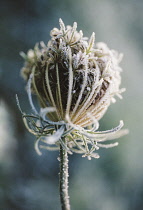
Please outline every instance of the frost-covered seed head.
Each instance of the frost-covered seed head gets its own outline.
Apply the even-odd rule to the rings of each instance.
[[[119,64],[122,55],[113,50],[110,50],[105,43],[100,43],[94,44],[95,38],[94,32],[88,42],[83,36],[82,32],[77,32],[77,23],[73,23],[73,27],[64,25],[63,21],[60,18],[60,29],[55,28],[50,32],[51,38],[46,47],[42,42],[40,48],[37,43],[34,49],[28,51],[27,55],[24,55],[25,60],[25,64],[22,70],[22,74],[25,79],[28,80],[31,73],[33,73],[32,86],[32,90],[37,96],[43,109],[48,106],[54,106],[56,109],[56,114],[47,116],[53,121],[62,120],[66,120],[66,114],[69,114],[73,123],[85,127],[93,122],[87,116],[87,112],[91,112],[98,121],[103,115],[112,101],[115,101],[114,97],[122,92],[119,88],[121,82],[121,78],[120,74],[121,70]],[[70,102],[68,103],[69,93],[70,95]],[[70,83],[72,86],[69,92]]]
[[[30,81],[29,90],[35,93],[42,109],[46,109],[49,107],[54,107],[55,111],[50,112],[46,112],[46,115],[52,123],[60,121],[66,123],[72,127],[72,129],[79,129],[82,134],[82,129],[83,129],[89,126],[97,127],[98,122],[104,114],[111,103],[116,101],[115,98],[116,95],[121,98],[121,93],[125,90],[120,88],[121,78],[120,74],[122,70],[119,64],[122,58],[122,54],[118,54],[118,52],[109,49],[107,45],[101,42],[95,44],[95,33],[93,33],[88,41],[88,37],[83,37],[82,31],[77,31],[77,23],[75,22],[72,27],[70,26],[65,26],[61,19],[59,20],[60,28],[53,28],[50,34],[51,38],[46,46],[42,41],[40,45],[36,44],[35,48],[29,50],[27,54],[21,53],[22,56],[25,60],[25,64],[21,71],[22,76],[28,81]],[[56,131],[56,138],[59,137],[61,132]],[[69,147],[72,147],[73,142],[70,142]],[[97,149],[98,145],[93,147]],[[53,139],[48,141],[51,143]]]

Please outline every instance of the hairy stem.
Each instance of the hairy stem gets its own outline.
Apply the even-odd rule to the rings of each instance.
[[[61,206],[62,210],[70,210],[69,196],[68,193],[68,176],[69,178],[68,171],[68,156],[67,151],[62,147],[64,146],[60,145],[60,169],[59,180],[60,194]],[[65,138],[62,138],[62,142],[63,141],[65,145],[66,143]]]

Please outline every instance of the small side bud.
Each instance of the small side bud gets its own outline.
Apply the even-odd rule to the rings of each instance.
[[[89,53],[92,48],[93,48],[95,40],[95,33],[93,32],[90,38],[89,42],[89,46],[87,52]]]
[[[77,27],[77,22],[74,22],[73,25],[73,31],[76,31]]]
[[[65,27],[64,23],[60,17],[59,22],[59,24],[62,31],[65,32]]]
[[[21,52],[19,53],[21,57],[25,60],[27,57],[27,55],[23,52]]]

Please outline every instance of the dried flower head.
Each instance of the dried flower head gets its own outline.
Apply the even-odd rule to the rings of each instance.
[[[99,124],[98,122],[104,114],[111,103],[116,101],[115,96],[122,98],[121,93],[125,90],[119,88],[121,81],[120,73],[122,70],[119,64],[122,58],[122,54],[119,54],[115,51],[109,49],[105,43],[100,43],[94,44],[95,40],[95,34],[93,33],[88,42],[88,38],[84,37],[82,31],[77,32],[77,23],[75,22],[72,27],[70,26],[65,27],[63,21],[59,19],[60,29],[55,28],[50,32],[51,39],[46,46],[42,41],[39,46],[37,43],[34,50],[29,50],[27,54],[21,53],[21,54],[25,60],[25,64],[21,71],[22,75],[28,82],[27,90],[31,106],[34,113],[30,115],[27,115],[22,112],[23,118],[26,126],[30,132],[37,136],[36,149],[40,155],[41,153],[38,146],[40,141],[47,145],[40,145],[40,148],[55,149],[59,149],[60,144],[70,153],[75,152],[82,153],[90,159],[92,157],[99,158],[99,154],[93,152],[101,147],[109,148],[117,145],[119,143],[107,144],[100,144],[104,141],[117,138],[127,133],[127,130],[120,130],[124,124],[121,120],[120,123],[116,128],[106,131],[97,131]],[[31,90],[37,97],[41,108],[39,114],[37,111],[32,101]],[[66,144],[62,140],[63,136],[66,140]],[[54,143],[54,147],[50,146]]]

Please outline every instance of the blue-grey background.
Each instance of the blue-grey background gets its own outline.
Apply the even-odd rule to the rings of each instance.
[[[123,100],[118,99],[116,104],[111,105],[109,109],[100,122],[100,129],[109,129],[117,125],[122,118],[126,128],[130,129],[130,134],[120,139],[118,147],[110,149],[101,149],[99,152],[101,158],[97,160],[93,159],[89,161],[79,155],[75,155],[70,156],[69,170],[70,174],[69,180],[70,184],[69,192],[71,200],[72,210],[132,210],[143,209],[143,101],[143,0],[60,0],[6,0],[1,2],[0,11],[1,16],[0,21],[0,209],[5,210],[60,210],[60,204],[58,192],[58,179],[59,163],[57,159],[59,152],[44,151],[42,156],[38,157],[34,149],[34,136],[28,133],[24,126],[15,101],[15,94],[18,94],[22,108],[29,113],[30,109],[25,89],[25,83],[20,76],[20,70],[23,64],[23,60],[19,55],[20,50],[25,52],[29,49],[34,47],[35,43],[41,41],[47,42],[50,38],[49,33],[53,27],[58,27],[58,19],[62,18],[66,25],[71,25],[75,20],[78,24],[78,30],[82,29],[85,36],[90,36],[93,31],[95,31],[96,37],[96,42],[103,41],[107,43],[109,47],[124,53],[124,58],[121,64],[123,69],[122,78],[122,87],[126,87],[127,91],[123,95]]]

